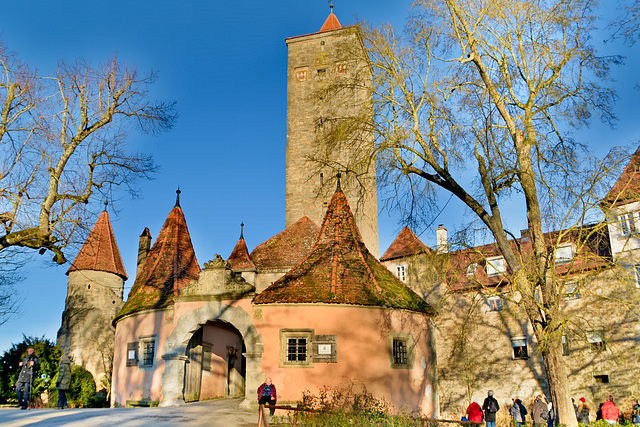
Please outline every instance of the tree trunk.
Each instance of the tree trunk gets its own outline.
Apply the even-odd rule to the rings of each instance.
[[[574,408],[571,399],[570,393],[561,344],[555,340],[549,340],[542,353],[543,360],[545,367],[550,391],[553,404],[555,420],[555,424],[564,424],[568,427],[576,427],[578,426]]]

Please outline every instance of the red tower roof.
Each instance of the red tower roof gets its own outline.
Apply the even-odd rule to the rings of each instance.
[[[612,206],[616,206],[640,199],[640,146],[634,154],[617,181],[605,198],[605,203]]]
[[[226,261],[230,263],[232,268],[236,270],[240,270],[255,269],[256,266],[251,259],[244,238],[241,236],[228,259]]]
[[[342,27],[336,15],[332,12],[331,12],[318,32],[320,33],[323,32],[337,30],[342,28]]]
[[[402,257],[414,255],[425,252],[429,252],[432,250],[422,242],[412,231],[409,227],[404,227],[394,241],[383,255],[380,260],[384,261]]]
[[[168,216],[153,246],[146,257],[144,265],[133,286],[126,302],[116,319],[125,315],[147,309],[160,308],[171,305],[181,289],[189,285],[192,280],[197,280],[201,269],[198,264],[182,209],[177,203]]]
[[[435,310],[397,278],[370,253],[363,242],[344,193],[339,188],[333,196],[314,246],[310,254],[280,279],[254,298],[255,304],[274,303],[333,303],[397,308],[433,314]]]
[[[67,275],[72,271],[87,270],[102,271],[116,274],[126,280],[128,277],[121,258],[107,211],[105,210],[100,215],[78,254],[68,270]]]

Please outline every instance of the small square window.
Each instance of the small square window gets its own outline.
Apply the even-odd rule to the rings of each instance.
[[[578,288],[578,282],[576,281],[568,281],[564,283],[565,298],[570,299],[578,299],[580,298],[580,294]]]
[[[287,362],[294,363],[302,362],[303,363],[307,361],[307,337],[292,337],[287,339]]]
[[[138,362],[138,342],[131,342],[127,344],[127,362],[126,366],[137,366]]]
[[[472,263],[467,267],[466,274],[468,276],[474,276],[476,272],[477,268],[477,263]]]
[[[504,307],[504,300],[499,296],[491,296],[487,298],[487,304],[489,305],[490,311],[499,311],[503,309]]]
[[[609,376],[607,375],[594,375],[595,382],[601,384],[609,383]]]
[[[414,360],[414,340],[411,334],[399,332],[389,332],[390,348],[390,356],[391,368],[400,369],[408,369],[413,368]]]
[[[602,351],[606,349],[606,345],[604,339],[604,333],[601,331],[592,331],[587,333],[587,340],[590,344],[592,348],[597,351]]]
[[[504,257],[501,256],[499,257],[488,258],[487,261],[486,271],[488,276],[490,277],[506,273],[506,263]]]
[[[397,266],[397,276],[402,282],[406,282],[406,267],[403,265],[399,266]]]
[[[526,337],[520,337],[518,338],[512,338],[513,358],[516,359],[524,360],[528,359],[528,354],[527,341]]]
[[[555,255],[555,264],[562,264],[570,262],[574,256],[574,252],[573,245],[569,243],[570,244],[563,244],[556,248]]]
[[[280,366],[297,367],[302,367],[313,366],[311,355],[313,330],[283,330],[280,330]]]

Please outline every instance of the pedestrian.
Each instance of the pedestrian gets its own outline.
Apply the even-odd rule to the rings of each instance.
[[[484,400],[482,408],[485,413],[484,417],[487,427],[496,427],[496,413],[499,411],[500,407],[497,400],[492,396],[494,395],[493,390],[489,390],[487,398]]]
[[[617,423],[620,414],[619,409],[613,401],[613,398],[610,394],[606,400],[602,405],[601,409],[602,413],[602,418],[610,424],[614,424]]]
[[[580,423],[585,424],[589,424],[590,422],[590,412],[589,408],[586,404],[586,398],[582,397],[578,400],[580,400],[580,404],[578,405],[577,414],[577,421]]]
[[[258,401],[259,405],[263,405],[267,404],[271,406],[275,405],[277,401],[276,387],[272,383],[271,378],[267,377],[262,385],[258,389]],[[272,407],[270,410],[270,415],[274,415],[276,409]]]
[[[63,409],[68,407],[66,392],[70,389],[71,381],[71,361],[67,355],[63,354],[60,358],[59,368],[58,373],[58,378],[56,384],[56,388],[59,392],[58,403],[57,409]]]
[[[19,364],[20,371],[16,385],[16,393],[18,400],[18,407],[23,410],[27,409],[31,390],[36,373],[40,368],[40,363],[39,358],[35,355],[33,347],[29,347],[27,350],[27,354]]]
[[[542,427],[546,423],[549,416],[548,412],[547,405],[543,400],[543,395],[538,395],[535,399],[532,409],[531,413],[533,419],[534,427]]]
[[[524,422],[522,417],[522,413],[520,407],[518,403],[520,399],[512,399],[513,403],[511,407],[510,408],[510,414],[512,418],[513,422],[513,425],[517,427],[521,427],[522,426]]]
[[[552,401],[551,401],[547,403],[548,408],[548,412],[547,427],[554,427],[555,421],[555,415]]]
[[[640,427],[640,404],[637,398],[633,402],[632,408],[631,419],[632,423],[634,423],[636,427]]]
[[[468,407],[466,410],[466,412],[469,421],[478,423],[474,425],[477,427],[483,420],[483,414],[482,409],[478,403],[475,399]]]
[[[526,416],[528,413],[526,407],[525,407],[520,399],[516,399],[516,403],[517,403],[520,409],[522,421],[523,424],[526,424]]]

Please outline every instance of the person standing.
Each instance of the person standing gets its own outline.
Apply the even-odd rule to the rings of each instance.
[[[632,423],[634,423],[636,427],[640,427],[640,404],[638,400],[638,399],[633,400],[631,419]]]
[[[263,405],[267,404],[272,406],[276,404],[277,400],[276,387],[272,383],[271,378],[267,377],[265,381],[258,389],[258,400],[259,405]],[[275,408],[270,408],[270,415],[274,415],[275,411]]]
[[[469,421],[477,423],[476,426],[483,421],[483,414],[482,409],[478,403],[474,400],[468,407],[466,410],[466,414],[468,415],[468,419]]]
[[[58,378],[56,384],[56,388],[59,392],[58,405],[58,409],[63,409],[68,406],[67,398],[65,393],[70,389],[71,381],[71,362],[68,356],[63,354],[60,359],[58,374]]]
[[[19,364],[20,371],[16,385],[16,393],[18,400],[18,406],[23,410],[27,409],[31,390],[36,373],[40,368],[40,363],[39,358],[35,355],[33,347],[29,347],[27,350],[27,354]]]
[[[590,422],[590,410],[588,406],[585,404],[586,400],[583,396],[579,399],[580,403],[577,409],[577,421],[580,423],[585,424],[589,424]]]
[[[524,422],[522,417],[522,413],[520,407],[518,403],[521,400],[517,399],[511,399],[513,400],[513,404],[510,409],[510,414],[512,418],[514,426],[519,427],[521,427]]]
[[[487,398],[484,400],[482,408],[485,412],[485,421],[487,427],[496,427],[496,414],[500,408],[497,400],[492,396],[494,395],[493,390],[489,390]]]
[[[532,409],[531,413],[533,419],[534,427],[542,427],[547,421],[548,417],[548,413],[547,404],[543,400],[543,395],[538,395],[535,399]]]
[[[619,416],[619,409],[613,401],[613,397],[609,394],[607,401],[602,404],[601,410],[602,414],[602,418],[610,424],[614,424],[617,423]]]
[[[521,413],[522,423],[525,424],[526,424],[526,416],[528,413],[526,407],[525,407],[520,399],[516,399],[515,401],[518,405]]]

